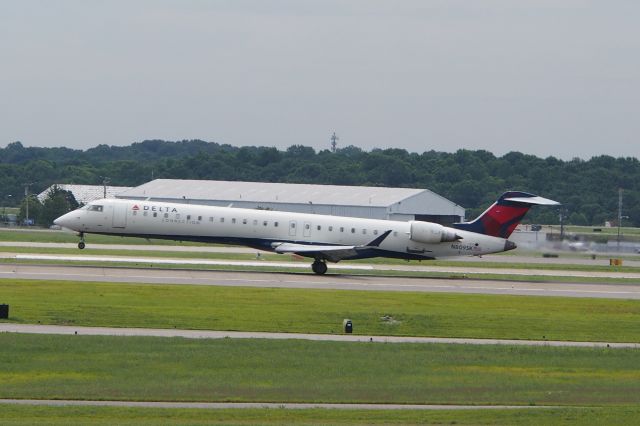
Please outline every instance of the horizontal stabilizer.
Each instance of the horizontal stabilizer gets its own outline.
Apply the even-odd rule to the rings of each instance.
[[[556,201],[545,198],[538,196],[532,196],[530,197],[512,197],[504,198],[505,202],[506,201],[529,204],[534,205],[560,205],[560,203]]]

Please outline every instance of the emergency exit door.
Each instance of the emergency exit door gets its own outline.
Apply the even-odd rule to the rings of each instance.
[[[127,219],[127,205],[123,204],[118,204],[114,206],[113,213],[113,219],[112,226],[115,228],[125,228]]]

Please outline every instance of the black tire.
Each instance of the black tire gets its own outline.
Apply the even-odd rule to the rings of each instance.
[[[78,243],[78,248],[81,250],[85,248],[85,243],[81,241],[81,242]]]
[[[319,275],[324,275],[327,271],[327,266],[325,262],[317,261],[312,264],[312,268],[313,272]]]

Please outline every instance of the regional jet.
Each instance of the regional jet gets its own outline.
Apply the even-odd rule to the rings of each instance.
[[[517,245],[508,239],[532,205],[559,205],[555,201],[527,193],[513,191],[504,193],[492,206],[472,222],[456,223],[449,227],[436,223],[417,221],[408,222],[225,207],[118,199],[106,199],[94,201],[55,220],[54,224],[76,231],[80,239],[78,249],[85,248],[84,234],[100,234],[171,240],[241,245],[282,254],[295,254],[313,259],[312,269],[315,274],[326,274],[328,262],[379,257],[398,258],[410,260],[429,260],[459,256],[478,256],[515,249]]]

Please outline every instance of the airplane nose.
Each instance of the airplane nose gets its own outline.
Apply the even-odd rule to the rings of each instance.
[[[59,217],[53,221],[54,224],[59,226],[71,229],[73,229],[72,224],[72,216],[73,212],[71,212],[66,214]]]

